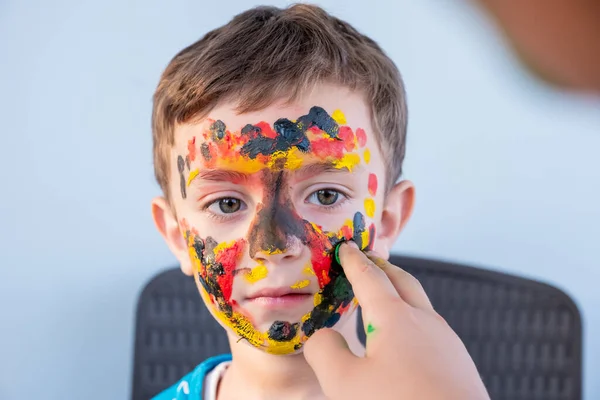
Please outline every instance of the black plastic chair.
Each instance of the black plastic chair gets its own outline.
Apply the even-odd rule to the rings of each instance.
[[[462,339],[474,360],[493,400],[581,400],[582,332],[580,315],[575,304],[565,293],[549,285],[500,273],[454,264],[415,258],[393,256],[391,262],[405,269],[419,279],[437,311],[443,316]],[[179,269],[171,269],[157,275],[146,285],[139,299],[137,311],[132,396],[133,400],[146,400],[174,383],[207,357],[230,351],[224,329],[216,323],[203,304],[192,278],[183,275]],[[359,328],[358,334],[364,342],[364,331]]]

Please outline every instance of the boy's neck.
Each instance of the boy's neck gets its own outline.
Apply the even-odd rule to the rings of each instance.
[[[272,355],[241,342],[237,343],[237,338],[229,336],[233,360],[219,385],[218,400],[225,400],[243,398],[247,400],[261,399],[316,399],[325,398],[314,372],[307,363],[303,354],[299,354],[283,356]],[[350,349],[356,354],[363,357],[364,351],[356,334],[357,319],[355,314],[346,323],[341,331],[348,342]]]

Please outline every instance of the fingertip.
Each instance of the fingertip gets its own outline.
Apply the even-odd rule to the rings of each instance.
[[[336,261],[342,265],[341,260],[348,255],[354,253],[352,252],[357,252],[362,253],[357,244],[354,241],[350,240],[341,243],[337,246],[335,251]]]

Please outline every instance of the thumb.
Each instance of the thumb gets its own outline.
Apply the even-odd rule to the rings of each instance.
[[[347,378],[349,371],[360,359],[352,353],[344,337],[339,333],[331,329],[321,329],[313,334],[304,345],[304,356],[308,363],[315,373],[323,391],[329,397],[334,397],[340,389],[339,384]]]

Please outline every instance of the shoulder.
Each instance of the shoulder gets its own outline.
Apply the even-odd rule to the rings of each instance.
[[[231,361],[231,354],[225,354],[209,358],[195,368],[193,371],[186,375],[174,385],[152,398],[152,400],[201,400],[204,381],[206,375],[221,363]]]

